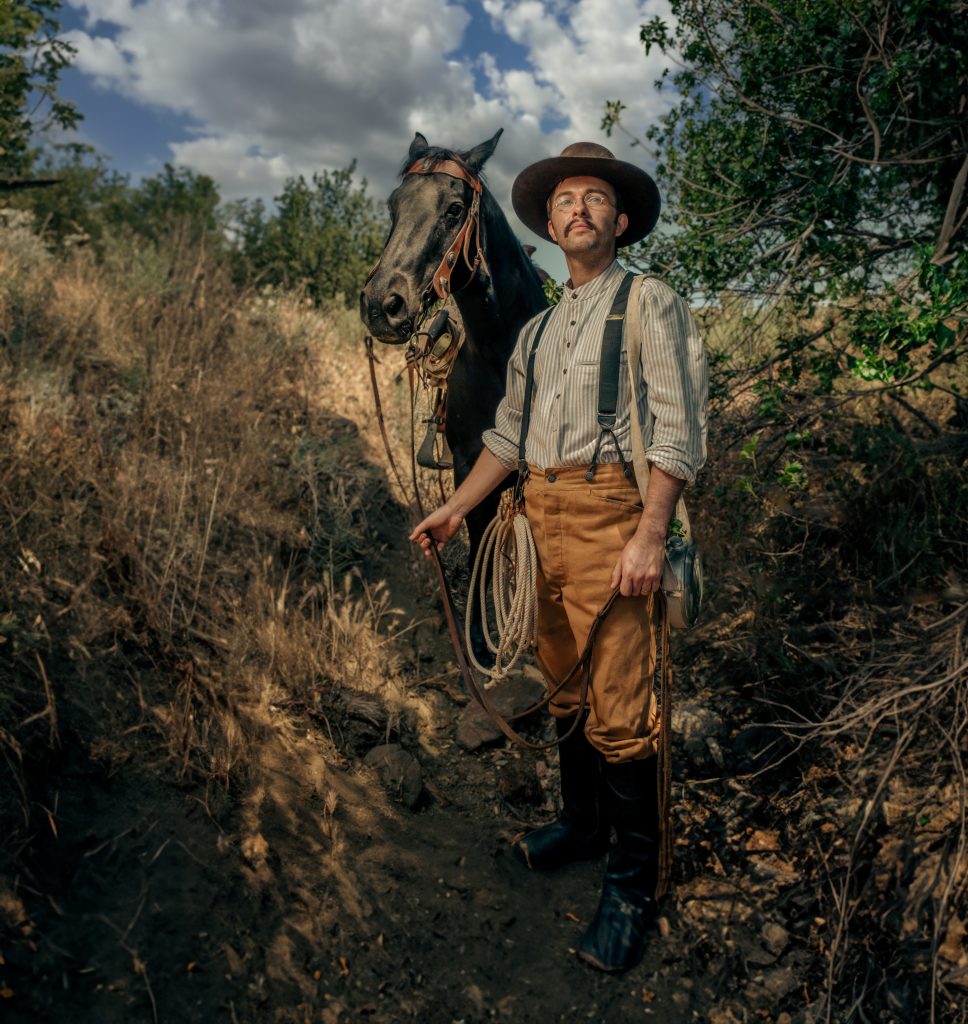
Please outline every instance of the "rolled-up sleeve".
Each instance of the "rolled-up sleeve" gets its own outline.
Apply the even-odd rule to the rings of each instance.
[[[494,427],[485,431],[482,436],[483,443],[501,464],[509,469],[517,468],[518,454],[525,386],[525,366],[524,355],[532,341],[540,314],[522,328],[507,367],[506,394],[497,407]]]
[[[642,334],[642,372],[646,385],[647,414],[642,421],[643,441],[649,461],[675,478],[693,482],[706,457],[708,370],[704,347],[697,325],[685,300],[671,288],[655,278],[647,278],[643,283],[640,294]]]

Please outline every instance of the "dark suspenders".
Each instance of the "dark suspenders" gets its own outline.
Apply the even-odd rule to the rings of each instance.
[[[597,422],[601,429],[591,463],[585,475],[590,482],[593,478],[604,440],[610,436],[621,457],[621,450],[614,434],[619,386],[621,342],[629,294],[634,275],[627,271],[616,293],[605,322],[600,363]],[[518,448],[518,491],[522,487],[527,474],[527,464],[525,454],[526,439],[530,423],[536,350],[553,310],[549,309],[543,317],[530,348],[526,372],[521,431]],[[625,476],[632,476],[631,464],[622,458]]]
[[[606,438],[610,436],[621,458],[622,453],[614,434],[619,385],[620,357],[624,322],[630,289],[635,275],[627,271],[614,297],[610,312],[606,318],[601,352],[597,420],[601,429],[591,463],[585,475],[588,481],[593,480],[601,449]],[[630,463],[622,458],[625,476],[630,477],[632,472]]]
[[[554,310],[553,306],[545,314],[539,325],[530,349],[526,371],[525,389],[523,402],[521,430],[518,449],[518,461],[519,481],[523,483],[523,479],[527,474],[527,465],[525,452],[527,435],[530,423],[533,387],[534,381],[534,367],[537,348],[546,327]]]

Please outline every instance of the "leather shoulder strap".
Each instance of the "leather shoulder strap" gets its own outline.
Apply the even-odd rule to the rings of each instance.
[[[646,276],[635,277],[629,297],[628,308],[625,320],[626,330],[627,360],[630,378],[630,424],[632,459],[638,486],[644,506],[649,482],[649,466],[645,451],[638,409],[637,397],[642,381],[640,373],[642,332],[640,291]],[[684,499],[680,496],[676,509],[676,518],[680,520],[685,538],[691,540],[691,525]]]
[[[518,467],[521,472],[526,468],[526,439],[530,424],[533,386],[534,382],[534,367],[537,348],[555,307],[551,307],[545,313],[538,327],[530,349],[526,371],[525,389],[523,403],[521,430],[518,449]]]
[[[616,293],[609,313],[605,321],[600,362],[598,402],[598,423],[601,428],[611,430],[615,425],[619,383],[620,357],[624,325],[630,290],[635,276],[627,271]]]

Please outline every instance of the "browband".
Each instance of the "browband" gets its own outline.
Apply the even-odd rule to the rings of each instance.
[[[482,192],[482,186],[479,178],[465,165],[452,159],[435,160],[429,157],[420,159],[414,162],[404,175],[415,174],[427,175],[437,173],[443,173],[466,182],[477,193]]]

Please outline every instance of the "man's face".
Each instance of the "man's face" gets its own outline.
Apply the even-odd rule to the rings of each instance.
[[[549,200],[550,216],[548,227],[549,234],[566,255],[614,253],[616,238],[627,228],[628,220],[626,214],[617,212],[615,191],[607,181],[591,176],[567,178],[557,185]]]

